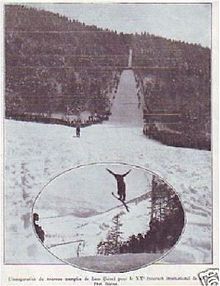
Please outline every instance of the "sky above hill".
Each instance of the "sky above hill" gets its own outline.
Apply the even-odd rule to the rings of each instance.
[[[211,47],[211,4],[151,4],[147,3],[143,4],[98,3],[94,4],[90,3],[82,4],[56,4],[42,3],[40,4],[31,4],[31,6],[39,8],[64,15],[71,19],[75,19],[90,25],[95,25],[99,27],[126,33],[140,33],[146,31],[146,32],[171,39],[180,40],[191,43],[198,43],[205,47]]]

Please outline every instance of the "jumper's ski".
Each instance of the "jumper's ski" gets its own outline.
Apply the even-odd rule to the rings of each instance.
[[[126,203],[118,197],[112,192],[112,195],[117,199],[122,202],[122,203],[126,209],[128,213],[129,211],[129,209]]]

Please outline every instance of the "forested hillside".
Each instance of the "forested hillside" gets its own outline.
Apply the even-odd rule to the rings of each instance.
[[[132,36],[133,62],[140,91],[144,96],[145,106],[145,116],[146,124],[145,128],[146,134],[167,144],[209,149],[211,137],[211,56],[210,49],[200,46],[166,39],[147,34]]]
[[[137,81],[137,94],[144,97],[144,118],[145,122],[144,131],[146,135],[170,145],[210,149],[211,127],[211,53],[209,48],[204,48],[199,45],[170,40],[145,33],[140,34],[125,34],[86,25],[77,21],[71,20],[58,14],[17,5],[5,5],[5,44],[6,66],[6,83],[5,96],[7,117],[13,117],[23,114],[43,114],[50,118],[52,114],[77,115],[85,111],[92,115],[97,114],[102,119],[110,114],[112,99],[116,93],[121,71],[127,67],[129,48],[133,51],[132,67]]]
[[[21,6],[8,5],[5,11],[5,27],[6,35],[5,39],[6,51],[6,111],[7,115],[27,112],[44,113],[62,112],[75,114],[86,110],[103,114],[109,107],[108,95],[117,85],[119,74],[118,66],[123,65],[127,62],[127,53],[125,45],[122,43],[116,33],[102,30],[94,26],[87,26],[76,21],[72,21],[60,15]]]

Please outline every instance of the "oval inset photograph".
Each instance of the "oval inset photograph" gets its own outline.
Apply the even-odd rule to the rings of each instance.
[[[49,252],[64,262],[85,270],[97,272],[125,272],[133,270],[149,265],[163,257],[176,243],[180,238],[184,225],[184,212],[178,196],[172,187],[156,174],[144,168],[122,163],[96,163],[73,168],[61,174],[47,184],[37,197],[33,207],[33,225],[36,235]]]

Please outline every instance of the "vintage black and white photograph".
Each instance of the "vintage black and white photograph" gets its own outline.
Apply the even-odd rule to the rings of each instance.
[[[98,272],[126,272],[150,265],[188,265],[213,263],[213,242],[212,137],[211,88],[212,84],[211,69],[211,3],[31,3],[9,3],[4,5],[4,53],[5,57],[4,126],[4,263],[10,265],[70,265],[80,269]]]
[[[94,164],[70,170],[59,176],[46,186],[36,199],[33,210],[33,225],[37,236],[46,248],[53,254],[65,262],[90,270],[101,272],[123,272],[133,270],[148,265],[161,257],[176,244],[181,234],[184,226],[184,212],[180,201],[174,190],[160,178],[146,170],[123,164],[111,164]]]

